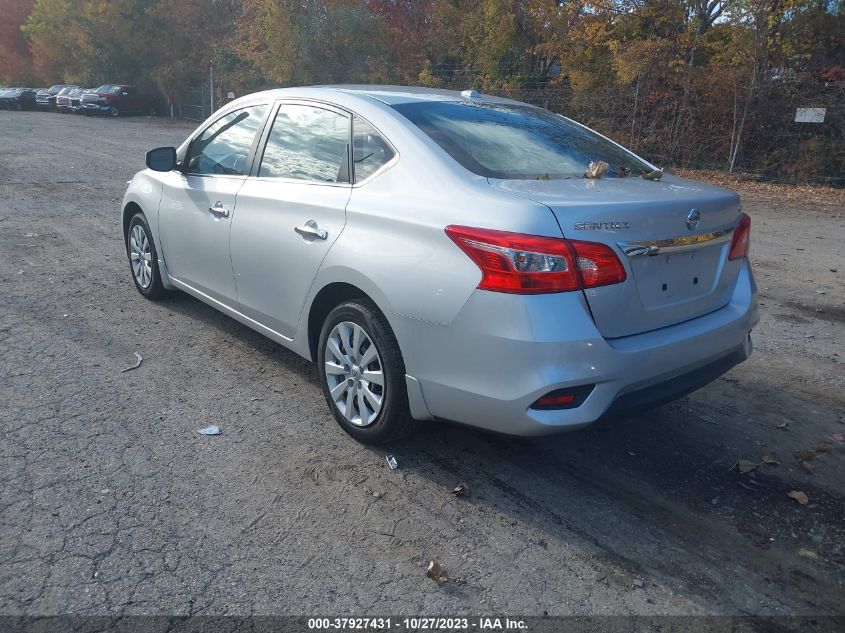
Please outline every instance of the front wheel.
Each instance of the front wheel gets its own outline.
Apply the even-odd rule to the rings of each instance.
[[[113,105],[109,108],[108,112],[110,116],[115,118],[119,117],[120,112],[118,106]]]
[[[131,219],[126,238],[126,246],[130,267],[137,290],[145,297],[149,299],[157,299],[165,296],[167,292],[162,283],[157,260],[157,253],[147,221],[143,213],[139,212]]]
[[[318,347],[318,371],[324,396],[337,423],[351,436],[362,443],[375,444],[398,439],[412,431],[416,425],[410,414],[405,381],[405,368],[398,342],[385,318],[373,304],[363,298],[339,304],[328,316],[323,324]]]

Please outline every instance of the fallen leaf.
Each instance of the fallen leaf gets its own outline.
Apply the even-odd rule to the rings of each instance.
[[[831,448],[833,446],[826,442],[819,442],[809,448],[804,449],[795,453],[795,457],[800,461],[809,461],[814,459],[821,453],[827,453]]]
[[[761,459],[763,463],[771,465],[778,465],[781,463],[777,460],[776,453],[770,452],[763,455]]]
[[[593,179],[601,178],[608,170],[610,166],[606,161],[591,161],[588,166],[587,170],[584,175],[586,178]]]
[[[818,554],[815,550],[804,548],[800,548],[798,554],[802,557],[814,560],[818,560]]]
[[[759,465],[759,463],[741,459],[736,462],[731,468],[730,470],[738,470],[739,473],[744,474],[754,471]]]
[[[813,449],[805,449],[795,453],[795,457],[800,461],[809,461],[813,459],[817,456],[817,452]]]
[[[774,428],[780,430],[788,430],[789,424],[789,422],[784,422],[775,426]]]
[[[431,579],[438,584],[448,581],[448,578],[445,574],[441,565],[436,561],[430,561],[426,572],[426,576]]]
[[[809,501],[808,496],[803,491],[799,491],[793,490],[788,493],[787,496],[795,500],[801,505],[807,505]]]
[[[459,497],[469,496],[469,487],[464,483],[458,483],[452,491],[452,494]]]
[[[801,468],[810,474],[815,474],[815,468],[813,465],[806,461],[800,461],[799,464]]]

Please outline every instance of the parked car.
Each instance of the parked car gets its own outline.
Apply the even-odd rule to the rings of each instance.
[[[36,107],[41,110],[55,110],[56,104],[56,98],[58,94],[67,85],[59,84],[48,88],[37,91],[36,96]]]
[[[83,95],[89,93],[94,90],[90,88],[79,88],[77,94],[71,96],[71,100],[70,109],[72,113],[76,114],[80,114],[84,113],[84,109],[82,99]]]
[[[5,89],[0,95],[0,108],[12,110],[35,110],[35,91],[29,88],[14,87]]]
[[[130,181],[121,206],[123,235],[132,278],[140,294],[153,300],[172,288],[184,291],[314,362],[327,403],[339,426],[361,442],[380,442],[405,434],[417,420],[449,420],[506,434],[538,435],[584,427],[598,419],[661,404],[701,387],[751,355],[751,330],[758,321],[756,288],[748,258],[750,222],[736,193],[667,173],[601,135],[565,117],[513,100],[426,88],[329,86],[273,90],[240,98],[216,112],[181,145],[148,151],[145,168]]]
[[[55,110],[60,113],[70,113],[71,111],[73,97],[74,93],[79,99],[79,91],[81,90],[78,86],[68,85],[63,88],[56,96],[55,103]]]
[[[125,114],[137,114],[154,115],[155,111],[152,97],[140,94],[135,87],[126,85],[107,84],[99,87],[94,92],[83,95],[82,103],[86,115],[105,114],[115,117]]]

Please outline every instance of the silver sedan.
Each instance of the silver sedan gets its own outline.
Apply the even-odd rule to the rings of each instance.
[[[273,90],[246,96],[217,111],[178,148],[158,148],[147,153],[147,167],[131,180],[121,206],[123,233],[134,283],[143,296],[154,300],[175,289],[184,291],[318,364],[323,392],[335,420],[362,443],[398,438],[425,420],[448,420],[507,434],[537,435],[581,428],[605,416],[622,415],[679,397],[716,378],[751,354],[751,330],[758,320],[755,285],[748,260],[750,222],[735,193],[666,173],[605,137],[569,119],[520,102],[465,92],[385,86],[329,86]]]

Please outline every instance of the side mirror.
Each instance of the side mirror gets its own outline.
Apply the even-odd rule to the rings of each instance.
[[[148,151],[145,158],[147,167],[152,170],[162,172],[168,172],[175,169],[177,160],[176,155],[176,148],[172,147],[162,147]]]

